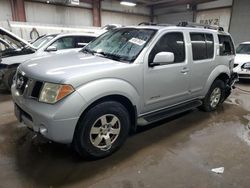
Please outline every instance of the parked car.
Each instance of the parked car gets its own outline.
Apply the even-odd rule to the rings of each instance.
[[[47,55],[52,55],[56,54],[63,53],[74,50],[79,50],[82,48],[92,40],[96,38],[98,34],[86,33],[64,33],[60,34],[46,35],[40,38],[31,44],[23,40],[12,33],[0,27],[0,38],[13,46],[12,50],[2,51],[0,53],[2,60],[0,64],[0,82],[4,82],[3,83],[7,89],[10,89],[17,66],[22,63],[33,58],[35,58]]]
[[[236,54],[234,67],[234,71],[237,73],[238,73],[240,79],[250,79],[250,42],[244,42],[239,45],[236,50]]]
[[[32,60],[19,66],[12,89],[12,94],[15,105],[15,112],[17,119],[25,124],[32,130],[53,141],[67,144],[71,143],[77,152],[81,155],[96,158],[101,158],[109,155],[118,149],[125,141],[130,130],[135,130],[137,126],[142,126],[194,108],[199,107],[205,111],[213,111],[229,96],[236,75],[232,72],[235,54],[234,45],[230,35],[222,30],[213,29],[197,28],[190,24],[183,26],[140,26],[119,28],[107,32],[93,41],[80,51]]]

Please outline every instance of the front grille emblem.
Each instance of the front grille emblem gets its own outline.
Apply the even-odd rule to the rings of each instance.
[[[16,85],[17,90],[18,89],[21,89],[24,83],[24,77],[20,76],[17,78]]]

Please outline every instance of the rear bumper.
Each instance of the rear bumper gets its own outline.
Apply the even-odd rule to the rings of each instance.
[[[231,76],[226,85],[225,98],[226,99],[231,93],[232,89],[236,88],[234,87],[235,81],[236,83],[239,79],[239,77],[237,73],[233,72],[231,75]]]
[[[250,70],[244,69],[236,69],[235,71],[238,75],[240,79],[250,79]]]

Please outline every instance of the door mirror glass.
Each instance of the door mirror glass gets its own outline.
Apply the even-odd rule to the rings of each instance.
[[[50,46],[45,50],[49,52],[57,51],[57,47],[53,46]]]
[[[153,61],[150,65],[152,66],[161,65],[172,63],[174,62],[174,53],[170,52],[160,52],[156,54]]]

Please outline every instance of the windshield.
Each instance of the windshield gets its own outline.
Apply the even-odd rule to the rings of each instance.
[[[40,48],[46,44],[53,39],[56,35],[48,35],[50,36],[45,36],[38,39],[32,43],[33,46],[37,48]]]
[[[114,59],[112,60],[122,61],[133,62],[137,57],[145,46],[150,40],[154,35],[156,32],[156,30],[150,29],[146,29],[126,28],[119,28],[121,29],[117,29],[109,31],[105,33],[92,42],[83,49],[83,52],[86,52],[94,54],[99,54],[107,58]]]
[[[238,54],[250,54],[250,44],[241,44],[237,47],[236,52]]]

